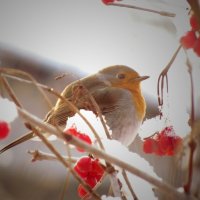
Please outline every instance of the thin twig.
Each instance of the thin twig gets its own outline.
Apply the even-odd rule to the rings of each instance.
[[[161,16],[174,17],[177,15],[174,13],[163,11],[159,11],[147,8],[145,8],[137,6],[125,4],[119,3],[110,3],[106,5],[108,5],[122,7],[134,9],[140,10],[153,13],[161,15]]]
[[[18,81],[24,83],[34,85],[33,81],[27,80],[23,78],[18,77],[13,75],[7,74],[2,73],[2,76],[5,77]],[[37,84],[36,82],[37,86],[43,88],[44,90],[47,86],[43,84],[37,82]]]
[[[146,173],[127,163],[115,157],[108,154],[107,153],[92,146],[71,135],[62,133],[65,135],[65,140],[71,144],[83,149],[88,152],[101,159],[103,159],[118,166],[123,169],[143,179],[153,185],[159,188],[161,191],[170,196],[175,196],[173,197],[179,198],[183,200],[196,200],[198,199],[193,196],[186,195],[184,194],[179,192],[170,185],[155,178]],[[25,110],[17,107],[19,115],[25,120],[29,122],[35,126],[37,126],[43,130],[47,132],[49,132],[53,134],[58,135],[57,131],[58,131],[56,128],[49,124],[45,124],[42,120],[34,116]],[[61,155],[61,158],[59,157],[63,164],[67,165],[62,162],[66,161],[64,160]]]
[[[66,145],[65,145],[68,157],[68,162],[70,166],[69,168],[72,168],[71,163],[72,165],[73,160],[72,162],[71,150],[67,142]],[[60,126],[55,125],[57,126],[55,126],[59,133],[63,132],[62,131],[59,127]],[[62,134],[60,134],[61,136],[62,138]],[[63,139],[64,139],[64,138],[63,137]]]
[[[200,26],[200,5],[199,0],[187,0],[187,1],[189,4],[192,10],[195,14],[196,18],[197,16],[198,23]]]
[[[134,200],[138,200],[138,198],[135,192],[134,191],[132,186],[131,185],[126,172],[123,168],[122,170],[122,174],[127,185],[129,189]]]
[[[10,85],[6,79],[7,78],[1,77],[2,82],[8,93],[12,100],[17,106],[22,108],[22,106],[17,97],[12,89]]]
[[[166,77],[166,81],[167,93],[168,91],[168,79],[167,74],[174,61],[178,54],[182,46],[180,44],[179,46],[173,55],[169,62],[164,68],[160,74],[158,78],[157,84],[157,88],[158,102],[159,106],[162,106],[163,104],[163,94],[164,84],[164,80]],[[161,89],[160,87],[161,85]]]
[[[188,175],[187,182],[184,186],[184,189],[187,194],[189,195],[192,182],[193,172],[193,162],[194,152],[196,148],[196,142],[194,138],[193,131],[191,131],[189,145],[188,143],[190,150],[188,165]],[[186,52],[185,51],[186,55],[186,63],[188,67],[188,72],[190,77],[191,93],[191,107],[190,122],[192,130],[193,130],[195,121],[195,117],[194,102],[194,88],[193,79],[192,70],[192,66],[190,62]]]
[[[66,192],[67,189],[69,185],[70,181],[70,174],[68,170],[67,172],[66,179],[65,180],[62,191],[61,190],[60,198],[58,199],[63,200],[64,200],[64,199]]]
[[[84,90],[88,91],[87,92],[87,96],[88,95],[91,101],[95,108],[98,115],[103,126],[105,132],[108,139],[111,139],[111,137],[106,125],[106,124],[103,118],[102,113],[99,107],[99,106],[94,98],[90,93],[88,89],[85,87],[84,86]]]
[[[191,108],[190,121],[191,127],[193,127],[195,120],[195,116],[194,101],[194,86],[193,79],[192,70],[192,66],[188,57],[186,53],[186,63],[188,67],[188,71],[190,79],[191,93]]]
[[[58,161],[58,159],[55,155],[43,152],[38,150],[33,150],[35,151],[28,150],[28,152],[31,156],[32,154],[32,161],[42,161],[46,160],[51,161]],[[64,160],[65,159],[68,163],[70,161],[74,163],[79,159],[75,157],[68,158],[70,157],[62,156]]]
[[[33,76],[32,76],[28,73],[24,71],[16,69],[10,68],[5,68],[1,67],[0,70],[0,75],[4,74],[3,73],[16,76],[18,75],[27,77],[30,81],[31,80],[33,85],[35,85],[38,90],[42,95],[47,103],[47,104],[49,107],[50,108],[54,107],[53,106],[51,102],[47,96],[42,89],[43,88],[40,88],[37,84],[37,82]]]

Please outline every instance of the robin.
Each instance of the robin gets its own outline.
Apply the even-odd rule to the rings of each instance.
[[[137,135],[137,131],[141,124],[145,115],[146,109],[146,103],[141,91],[140,82],[150,77],[148,76],[140,76],[136,71],[129,67],[122,65],[117,65],[113,66],[107,67],[94,74],[73,82],[65,88],[60,95],[72,102],[79,109],[92,110],[96,115],[96,110],[87,94],[89,93],[93,96],[105,118],[106,123],[112,132],[112,139],[118,140],[123,144],[127,146],[131,144]],[[64,128],[66,124],[67,119],[75,114],[75,112],[71,110],[66,102],[60,99],[58,99],[54,107],[49,111],[44,120],[44,122]],[[13,147],[34,137],[35,137],[34,132],[29,132],[29,133],[9,144],[0,150],[0,154]],[[84,88],[88,90],[84,93]]]

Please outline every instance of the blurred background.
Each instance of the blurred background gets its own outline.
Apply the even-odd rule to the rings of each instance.
[[[142,75],[149,75],[150,79],[141,84],[147,100],[147,117],[153,117],[157,112],[157,79],[162,69],[166,66],[179,44],[179,38],[189,29],[187,3],[182,0],[176,0],[126,1],[127,3],[176,13],[176,18],[171,18],[126,8],[106,6],[99,0],[62,0],[58,1],[50,0],[37,1],[15,0],[0,0],[0,67],[12,67],[24,70],[30,73],[40,82],[61,91],[68,84],[72,81],[110,65],[121,64],[131,66]],[[41,200],[45,199],[52,200],[60,198],[66,178],[66,170],[60,163],[52,162],[39,162],[31,163],[31,156],[27,154],[27,149],[38,149],[48,152],[44,145],[38,142],[29,141],[8,151],[0,157],[0,198],[7,200]],[[190,104],[190,98],[189,94],[190,88],[184,52],[181,50],[169,74],[169,103],[171,111],[170,116],[179,134],[185,136],[189,130],[187,123]],[[34,114],[42,118],[48,110],[43,99],[35,88],[29,85],[9,80],[24,107]],[[18,119],[12,123],[12,132],[6,140],[0,141],[0,148],[26,132],[22,122]],[[200,61],[189,51],[194,68],[195,93],[196,105],[200,102],[197,88],[199,77]],[[71,179],[73,182],[67,190],[65,199],[77,199],[76,189],[77,183]],[[55,81],[55,77],[64,73],[68,74],[63,78]],[[66,152],[58,143],[53,142],[61,152]],[[100,189],[105,191],[107,187],[106,182]],[[196,106],[197,115],[200,108]],[[56,99],[50,96],[54,103]]]

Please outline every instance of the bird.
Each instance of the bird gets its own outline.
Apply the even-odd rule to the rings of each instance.
[[[83,109],[92,111],[97,114],[96,110],[87,94],[92,95],[100,109],[101,113],[104,117],[105,121],[112,133],[111,138],[120,141],[123,145],[128,146],[133,142],[137,134],[137,132],[144,119],[146,111],[146,104],[141,87],[141,82],[149,78],[149,76],[140,76],[139,73],[132,68],[124,65],[114,65],[102,69],[96,73],[85,77],[75,81],[66,86],[60,95],[74,104],[79,110]],[[58,126],[63,130],[66,125],[68,118],[73,116],[77,113],[70,108],[66,102],[59,98],[58,99],[54,106],[46,115],[43,122],[56,126]],[[30,132],[10,143],[0,150],[0,154],[15,146],[35,137],[37,137],[32,130]],[[88,91],[84,93],[84,87]]]

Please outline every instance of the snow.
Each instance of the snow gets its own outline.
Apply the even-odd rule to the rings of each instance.
[[[17,117],[18,115],[16,107],[14,103],[5,98],[1,98],[0,96],[0,120],[2,120],[10,123],[10,122],[14,121]]]

